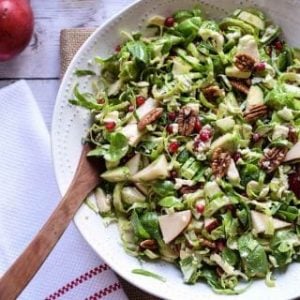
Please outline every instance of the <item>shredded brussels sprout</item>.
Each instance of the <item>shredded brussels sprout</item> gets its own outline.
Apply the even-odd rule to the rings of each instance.
[[[235,294],[243,292],[254,278],[264,278],[267,285],[271,287],[275,285],[274,271],[299,259],[300,249],[300,164],[300,50],[290,46],[282,40],[279,27],[266,18],[264,13],[255,9],[239,9],[220,21],[206,19],[200,8],[175,12],[171,17],[152,16],[148,23],[150,33],[123,33],[127,40],[108,58],[95,57],[93,67],[75,72],[79,76],[90,76],[94,93],[83,93],[76,84],[71,103],[91,110],[92,121],[87,140],[93,147],[88,156],[104,159],[106,170],[100,174],[103,183],[95,190],[95,198],[88,197],[87,204],[104,218],[117,221],[124,248],[131,255],[152,260],[166,260],[181,269],[183,282],[191,284],[204,280],[216,293]],[[161,276],[139,269],[132,272],[164,280]],[[239,287],[240,282],[247,282],[246,288]]]

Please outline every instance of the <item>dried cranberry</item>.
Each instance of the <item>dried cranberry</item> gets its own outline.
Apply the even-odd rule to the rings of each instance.
[[[201,131],[199,135],[199,139],[203,142],[207,142],[211,137],[211,131],[209,130],[204,130],[202,131]]]
[[[259,133],[254,133],[252,136],[252,141],[255,143],[259,141],[262,137]]]
[[[172,124],[168,124],[170,125],[167,125],[166,129],[169,134],[173,134],[173,128]]]
[[[170,177],[175,178],[179,177],[178,176],[177,172],[174,170],[173,169],[170,173]]]
[[[255,63],[254,70],[257,72],[261,72],[265,71],[266,67],[266,64],[264,62],[260,62],[256,64]]]
[[[108,121],[110,122],[105,122],[105,128],[109,131],[115,130],[113,129],[116,127],[116,123],[113,121]]]
[[[228,210],[232,212],[236,210],[235,209],[234,205],[230,204],[225,207],[227,211]]]
[[[164,25],[167,27],[173,27],[175,22],[175,19],[174,18],[170,16],[171,17],[167,17],[165,20]]]
[[[175,122],[176,116],[176,112],[169,112],[168,115],[168,119],[173,122],[174,120]]]
[[[232,155],[234,156],[232,157],[235,162],[237,162],[241,157],[241,153],[240,152],[236,152]]]
[[[196,204],[196,209],[198,213],[202,214],[203,213],[205,209],[205,205],[201,203],[197,203],[199,204]]]
[[[274,44],[274,48],[279,51],[282,51],[283,47],[283,42],[279,40],[277,40],[272,44]]]
[[[216,241],[216,247],[220,252],[223,251],[226,246],[226,244],[225,240],[221,239],[220,239]]]
[[[136,103],[138,107],[144,104],[146,100],[145,97],[144,97],[140,95],[141,96],[137,96],[136,99]]]
[[[218,227],[219,224],[217,220],[215,220],[213,221],[206,226],[205,228],[209,233],[213,230]]]
[[[226,206],[225,207],[226,211],[230,211],[233,217],[234,216],[235,218],[236,214],[236,209],[234,205],[230,204]]]
[[[289,186],[290,190],[292,190],[295,194],[298,199],[300,199],[300,172],[294,172],[289,175]]]
[[[202,125],[199,119],[200,118],[197,118],[194,126],[194,130],[196,133],[200,132],[201,128],[202,130]]]
[[[120,44],[119,46],[118,44],[115,48],[116,53],[117,52],[120,52],[121,48]]]
[[[181,145],[177,142],[172,142],[168,145],[168,149],[171,154],[176,153],[178,150],[180,146]]]
[[[128,108],[129,113],[130,112],[133,112],[134,110],[134,105],[130,105]]]

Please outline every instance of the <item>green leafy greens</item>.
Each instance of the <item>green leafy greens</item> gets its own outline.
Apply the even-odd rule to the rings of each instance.
[[[93,147],[88,156],[100,158],[105,162],[106,171],[98,170],[102,181],[95,191],[95,199],[88,197],[87,204],[107,221],[117,220],[122,243],[126,252],[141,259],[166,261],[175,265],[181,272],[184,284],[195,284],[204,280],[215,293],[234,295],[244,292],[256,278],[264,278],[267,286],[275,286],[274,272],[300,259],[300,151],[300,51],[282,40],[280,28],[274,24],[260,10],[240,8],[220,21],[207,19],[201,9],[197,8],[177,11],[171,16],[151,16],[146,32],[123,33],[125,39],[118,49],[107,58],[96,56],[91,67],[74,72],[78,76],[89,76],[91,92],[82,91],[77,83],[74,88],[74,95],[70,103],[91,110],[91,123],[86,140]],[[133,273],[165,281],[163,277],[143,269],[134,269]]]

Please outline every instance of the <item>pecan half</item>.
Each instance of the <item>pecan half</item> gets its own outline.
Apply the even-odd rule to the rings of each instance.
[[[267,150],[262,158],[259,163],[260,167],[263,169],[268,173],[270,173],[276,170],[284,160],[285,157],[288,151],[288,149],[286,148],[281,148],[275,147]]]
[[[243,93],[244,94],[248,94],[249,90],[249,82],[248,80],[236,79],[231,79],[229,80],[233,89]],[[250,84],[251,86],[251,83]]]
[[[178,131],[180,135],[186,136],[190,135],[193,131],[197,120],[197,115],[195,111],[191,108],[187,106],[180,109],[178,116],[177,123],[178,121]]]
[[[200,184],[196,184],[192,186],[188,186],[186,185],[184,186],[179,189],[179,193],[183,195],[186,194],[193,193],[202,187],[201,186]]]
[[[139,243],[141,244],[139,246],[143,249],[156,250],[157,248],[157,244],[156,240],[145,240]]]
[[[240,53],[235,56],[234,63],[237,68],[241,71],[243,72],[247,72],[252,71],[256,62],[256,60],[251,56],[245,53]]]
[[[227,172],[229,166],[231,161],[231,154],[230,156],[229,152],[224,151],[222,148],[218,148],[213,152],[212,157],[212,161],[211,166],[213,175],[216,177],[222,178]]]
[[[220,89],[220,87],[216,85],[212,85],[214,86],[209,86],[203,89],[202,90],[203,93],[205,97],[208,101],[212,102],[216,101],[219,97],[224,95],[224,90],[222,89]]]
[[[138,129],[142,131],[143,130],[147,127],[146,126],[152,123],[157,120],[161,116],[163,112],[163,108],[154,108],[143,117],[142,117],[138,123]]]
[[[158,246],[156,240],[150,239],[148,239],[143,241],[139,244],[140,248],[144,249],[155,250],[159,247]]]
[[[245,121],[251,123],[262,117],[266,116],[268,112],[267,106],[263,104],[259,104],[257,105],[253,105],[246,109],[246,110],[244,113],[244,117]]]

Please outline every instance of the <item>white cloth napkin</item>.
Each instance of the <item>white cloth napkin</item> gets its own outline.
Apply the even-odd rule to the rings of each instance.
[[[60,198],[57,186],[55,181],[51,159],[50,140],[49,133],[33,96],[25,81],[20,81],[0,90],[0,190],[1,194],[0,217],[0,276],[4,273],[31,240],[48,217]],[[20,296],[19,299],[26,300],[53,299],[68,299],[72,300],[83,299],[127,299],[116,276],[102,260],[93,252],[82,238],[72,223],[40,270]]]

